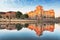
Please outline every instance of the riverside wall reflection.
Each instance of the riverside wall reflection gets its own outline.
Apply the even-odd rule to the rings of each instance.
[[[0,24],[0,29],[4,29],[11,30],[20,30],[24,27],[25,28],[29,28],[27,29],[34,30],[36,33],[36,35],[41,36],[42,35],[44,31],[48,31],[53,32],[55,27],[54,23],[41,23],[37,24]]]

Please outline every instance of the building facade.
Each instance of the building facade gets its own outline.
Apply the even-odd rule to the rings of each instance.
[[[11,19],[16,18],[16,12],[10,11],[8,12],[0,12],[0,18],[7,19]]]
[[[37,6],[35,10],[27,13],[29,17],[29,18],[34,19],[35,18],[36,19],[37,18],[41,19],[42,18],[55,18],[55,14],[53,9],[47,11],[43,10],[43,7],[39,5],[40,6]],[[36,17],[36,16],[37,16],[38,17]]]

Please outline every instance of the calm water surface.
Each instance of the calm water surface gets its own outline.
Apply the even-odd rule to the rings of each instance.
[[[44,24],[36,24],[38,25],[34,24],[29,24],[28,27],[24,27],[18,31],[19,30],[13,29],[15,30],[2,29],[0,29],[0,40],[60,40],[60,25],[58,24],[53,24],[47,23],[49,24],[45,23],[46,24],[42,23]]]

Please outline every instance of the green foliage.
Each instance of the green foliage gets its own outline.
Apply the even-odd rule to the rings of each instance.
[[[21,15],[23,15],[22,12],[17,11],[16,14],[16,18],[19,18],[17,19],[21,18]]]
[[[29,24],[28,25],[27,23],[23,26],[27,28]]]
[[[28,14],[24,14],[24,17],[27,18],[29,17]]]
[[[17,11],[16,14],[16,18],[20,19],[24,19],[29,17],[28,14],[24,14],[23,16],[22,12]]]
[[[24,15],[21,15],[21,19],[24,19],[25,18]]]
[[[22,29],[22,25],[20,24],[16,24],[16,28],[17,30],[21,30]]]

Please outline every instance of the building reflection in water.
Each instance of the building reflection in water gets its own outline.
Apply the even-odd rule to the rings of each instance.
[[[41,36],[43,33],[43,31],[48,31],[53,32],[55,27],[54,28],[54,24],[52,23],[41,23],[39,24],[23,24],[25,25],[19,24],[0,24],[0,29],[4,29],[11,30],[16,30],[14,29],[20,30],[24,27],[25,28],[27,28],[35,31],[38,36]]]
[[[16,29],[15,24],[9,24],[11,25],[7,24],[0,24],[0,29],[3,29],[12,30]]]
[[[43,31],[48,31],[53,32],[55,27],[54,28],[54,24],[50,23],[43,23],[41,24],[36,24],[38,25],[33,24],[29,24],[28,28],[35,31],[38,36],[42,35],[43,33]]]

